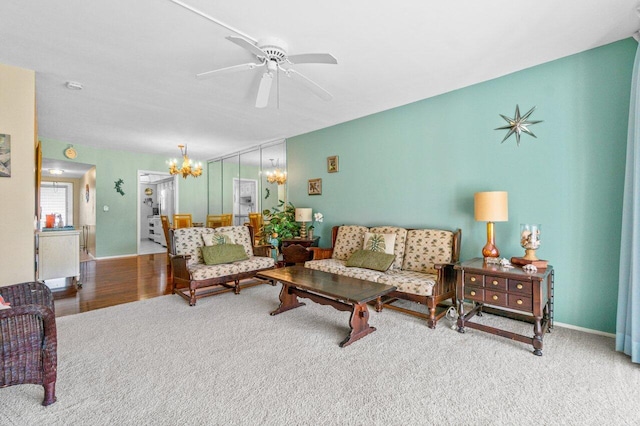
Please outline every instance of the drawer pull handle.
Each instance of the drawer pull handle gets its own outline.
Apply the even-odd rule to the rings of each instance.
[[[524,302],[520,299],[518,299],[516,303],[519,305],[522,305],[523,303]]]
[[[475,282],[476,280],[476,278],[475,277],[471,277],[470,280],[471,282]]]
[[[471,291],[470,294],[471,296],[475,296],[476,294],[476,292],[475,291]]]
[[[521,290],[523,287],[524,286],[520,283],[519,282],[516,286],[517,289]]]
[[[498,281],[497,280],[493,280],[492,283],[494,285],[498,285]]]
[[[494,300],[498,300],[498,296],[497,295],[493,295],[492,298]]]

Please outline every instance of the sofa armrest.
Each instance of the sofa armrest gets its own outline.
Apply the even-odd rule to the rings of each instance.
[[[190,280],[190,275],[187,267],[187,263],[191,256],[192,255],[174,255],[170,255],[172,269],[172,273],[174,278],[180,278],[186,280]]]
[[[269,244],[264,244],[260,245],[255,245],[253,248],[254,255],[260,257],[271,257],[271,251],[273,248],[273,246]]]
[[[454,263],[443,263],[439,264],[435,264],[434,267],[437,272],[437,280],[436,284],[434,288],[434,294],[441,295],[455,290],[456,286],[456,272],[454,268]]]
[[[308,247],[310,248],[307,249],[313,253],[312,261],[313,260],[329,259],[332,257],[333,249],[334,248],[332,248]]]

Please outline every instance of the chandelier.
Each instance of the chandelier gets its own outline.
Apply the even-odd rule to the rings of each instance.
[[[179,149],[180,148],[183,159],[182,165],[180,169],[177,168],[177,161],[178,160],[174,159],[169,162],[169,173],[172,175],[181,174],[184,179],[185,179],[190,175],[194,177],[199,177],[202,173],[202,167],[200,163],[194,164],[189,158],[187,154],[187,147],[184,145],[178,145]]]
[[[282,171],[279,167],[279,158],[274,166],[274,160],[270,159],[272,166],[274,169],[273,171],[269,171],[266,173],[267,177],[267,183],[277,183],[278,185],[282,185],[286,183],[287,177],[287,171]]]

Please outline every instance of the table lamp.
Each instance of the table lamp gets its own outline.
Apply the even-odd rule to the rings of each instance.
[[[300,236],[302,239],[306,239],[307,235],[306,222],[312,221],[312,208],[295,208],[295,220],[298,222],[302,222],[302,225],[300,229]]]
[[[499,257],[500,253],[495,244],[494,222],[508,221],[508,193],[505,191],[491,191],[489,192],[479,192],[474,194],[475,218],[476,221],[483,221],[487,222],[487,242],[482,251],[483,257]]]

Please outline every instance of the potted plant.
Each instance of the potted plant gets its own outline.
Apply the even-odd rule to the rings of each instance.
[[[320,223],[323,222],[323,214],[319,212],[316,212],[313,217],[313,221],[308,231],[308,237],[309,239],[313,239],[314,235],[315,224],[316,222]]]
[[[279,204],[270,210],[268,209],[263,210],[263,214],[265,218],[264,231],[266,237],[274,246],[279,247],[282,239],[291,238],[299,236],[300,227],[299,223],[295,221],[295,206],[290,202],[286,204],[283,200],[279,200]]]

